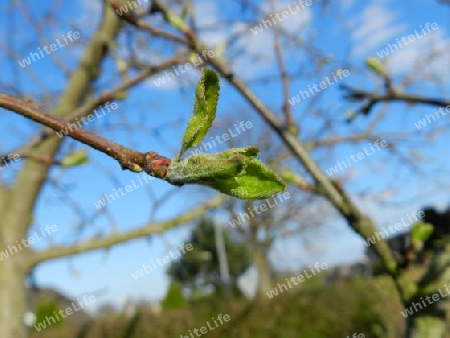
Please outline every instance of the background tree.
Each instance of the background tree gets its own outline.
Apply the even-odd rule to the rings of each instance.
[[[168,271],[169,276],[175,281],[181,282],[183,286],[189,288],[192,295],[196,295],[198,291],[203,291],[208,287],[213,287],[216,293],[223,295],[223,285],[220,273],[219,258],[216,241],[216,226],[213,220],[209,218],[202,218],[192,230],[191,236],[185,244],[192,244],[193,250],[188,252],[178,260],[173,262]],[[251,264],[251,260],[247,244],[229,231],[223,231],[223,237],[230,278],[230,285],[234,293],[238,292],[237,280],[248,268]]]
[[[186,307],[187,305],[187,301],[183,293],[183,291],[182,287],[178,282],[172,281],[169,286],[166,296],[161,303],[161,305],[164,310],[177,309],[181,309]]]

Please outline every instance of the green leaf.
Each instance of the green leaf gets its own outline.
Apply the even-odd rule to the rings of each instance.
[[[180,13],[180,18],[184,21],[186,19],[188,12],[189,8],[187,4],[183,7],[181,14]]]
[[[290,168],[286,167],[281,170],[281,176],[283,180],[289,183],[294,183],[294,185],[297,181],[297,174],[293,172]]]
[[[168,168],[168,170],[165,180],[175,185],[192,184],[206,185],[231,196],[247,200],[256,200],[265,199],[276,193],[283,192],[286,188],[286,186],[277,175],[268,169],[259,161],[255,159],[259,152],[259,149],[255,147],[247,147],[245,148],[234,148],[215,154],[211,154],[193,155],[182,161],[178,162],[172,161]]]
[[[221,154],[204,154],[200,155],[193,155],[182,161],[178,162],[172,161],[169,166],[165,180],[175,185],[194,184],[205,184],[205,183],[233,177],[242,173],[246,165],[246,161],[245,157],[239,154],[231,154],[228,156]]]
[[[240,199],[249,200],[259,200],[268,198],[274,194],[285,191],[286,187],[284,183],[275,173],[268,169],[259,161],[255,159],[247,160],[244,174],[231,178],[209,183],[207,185],[223,193]]]
[[[203,154],[191,156],[184,160],[178,162],[172,161],[169,166],[165,180],[175,185],[192,184],[203,184],[210,182],[234,177],[244,173],[247,161],[256,157],[259,153],[259,149],[255,147],[247,147],[245,148],[232,148],[216,154]]]
[[[164,16],[168,23],[175,28],[182,31],[184,30],[185,24],[182,18],[176,15],[171,12],[164,12]]]
[[[215,71],[203,68],[202,76],[196,87],[194,110],[193,114],[189,122],[183,137],[182,146],[179,155],[174,159],[175,163],[184,154],[186,150],[195,146],[203,139],[211,126],[215,118],[220,86],[219,85],[219,77]]]
[[[366,58],[365,62],[368,67],[376,73],[383,75],[385,71],[384,70],[384,66],[383,64],[378,58],[374,57],[370,57]]]
[[[68,154],[61,162],[61,166],[65,167],[69,167],[83,164],[88,162],[87,152],[86,149],[81,149]]]
[[[259,149],[255,147],[251,146],[244,148],[232,148],[216,154],[214,154],[214,157],[218,159],[225,159],[231,157],[229,156],[237,155],[241,155],[245,157],[247,159],[252,159],[256,157],[259,153]]]
[[[427,240],[432,234],[434,229],[432,224],[420,222],[413,224],[411,231],[411,236],[413,245],[415,246]]]

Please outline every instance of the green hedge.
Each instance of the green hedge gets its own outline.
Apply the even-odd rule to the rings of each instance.
[[[333,286],[320,286],[299,290],[293,288],[272,299],[268,298],[258,302],[240,300],[229,303],[222,300],[196,304],[187,309],[171,310],[158,315],[141,312],[133,319],[112,315],[97,321],[84,328],[85,334],[78,334],[83,329],[79,327],[69,329],[63,326],[47,332],[43,331],[32,335],[33,338],[95,338],[99,337],[110,338],[171,337],[190,336],[188,330],[199,329],[208,321],[214,326],[212,318],[220,314],[230,314],[230,321],[207,333],[204,337],[234,337],[247,338],[270,337],[284,338],[297,337],[319,338],[326,337],[351,337],[355,333],[364,333],[366,338],[373,337],[401,337],[404,329],[404,320],[400,313],[402,309],[393,285],[388,278],[382,277],[371,280],[357,280]]]

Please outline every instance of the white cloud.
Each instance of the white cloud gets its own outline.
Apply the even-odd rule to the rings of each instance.
[[[153,90],[173,90],[178,89],[181,87],[187,86],[197,82],[200,77],[200,72],[201,68],[193,68],[188,70],[183,65],[184,73],[178,72],[178,76],[173,69],[169,69],[158,74],[150,78],[144,82],[146,86],[150,87]],[[172,73],[174,78],[169,74]]]
[[[357,22],[356,29],[352,35],[352,40],[355,46],[354,53],[358,56],[368,55],[370,52],[386,43],[406,30],[407,26],[404,24],[398,24],[398,15],[387,9],[383,1],[377,1],[368,5],[367,5],[363,12],[356,21]]]
[[[238,33],[246,30],[235,46],[237,50],[242,51],[241,55],[245,56],[245,59],[241,58],[236,59],[239,62],[234,65],[234,70],[244,77],[250,77],[255,74],[271,68],[274,63],[273,43],[274,34],[273,27],[269,27],[258,34],[253,34],[248,25],[241,22],[236,22],[233,27],[234,33]],[[276,23],[286,32],[295,36],[299,36],[299,32],[304,32],[306,27],[308,27],[311,20],[311,11],[309,6],[299,10],[293,5],[294,1],[283,1],[276,2],[275,13],[279,13],[291,6],[293,14]],[[271,11],[267,6],[263,6],[262,10],[270,15]],[[288,53],[288,50],[284,49],[284,54]],[[262,24],[259,20],[256,25]]]
[[[387,68],[391,74],[403,73],[415,69],[419,72],[423,71],[422,75],[438,77],[443,78],[444,74],[443,69],[450,69],[450,59],[444,55],[444,51],[450,47],[450,40],[445,37],[445,31],[443,27],[431,32],[427,34],[423,34],[421,25],[412,26],[404,23],[400,23],[400,15],[387,8],[386,1],[382,0],[377,0],[367,5],[358,19],[356,19],[356,28],[352,34],[352,41],[355,47],[354,52],[355,56],[363,57],[373,55],[378,52],[387,48],[389,44],[395,45],[404,37],[413,34],[417,31],[422,37],[413,42],[403,46],[396,51],[391,52],[386,58]],[[418,67],[418,62],[424,62],[427,67]],[[432,54],[436,54],[436,56],[428,61],[427,57]],[[423,22],[422,27],[425,27],[426,22]]]
[[[233,47],[234,51],[238,50],[242,58],[236,58],[232,66],[234,71],[238,73],[243,77],[248,77],[265,70],[270,69],[273,65],[274,60],[273,51],[273,28],[269,28],[258,34],[254,35],[246,23],[236,20],[232,26],[225,24],[223,29],[220,28],[208,31],[203,31],[200,35],[201,38],[209,48],[214,48],[226,41],[229,37],[239,33],[244,32]],[[275,5],[275,12],[280,12],[287,9],[289,5],[294,13],[287,17],[276,23],[286,31],[297,36],[309,23],[311,19],[311,14],[310,7],[300,8],[295,7],[296,2],[291,0],[277,1]],[[225,15],[231,11],[227,8],[228,4],[219,4],[215,2],[201,0],[196,3],[196,16],[198,27],[213,27],[221,22],[230,19]],[[266,13],[271,14],[270,8],[265,4],[261,9]]]
[[[222,26],[225,28],[221,28],[214,27],[219,25],[217,24],[226,18],[223,17],[219,14],[225,11],[221,8],[225,5],[221,4],[220,10],[217,3],[203,0],[197,2],[195,7],[196,11],[195,16],[198,27],[210,27],[215,29],[203,30],[200,34],[200,38],[207,46],[211,48],[217,45],[227,38],[230,29],[225,27],[229,25]]]
[[[415,69],[423,75],[445,79],[447,74],[444,69],[450,70],[450,60],[446,52],[450,46],[450,40],[446,39],[443,28],[431,32],[426,35],[422,34],[420,27],[416,27],[417,31],[421,37],[405,46],[387,57],[387,68],[392,73],[397,73]],[[411,34],[415,34],[414,29],[403,35],[405,37]],[[417,63],[421,63],[426,65],[426,67],[417,67]],[[427,58],[432,54],[437,55],[430,59]]]

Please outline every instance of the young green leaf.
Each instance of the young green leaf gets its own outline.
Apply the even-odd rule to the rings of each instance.
[[[186,3],[184,7],[183,7],[181,12],[180,17],[184,22],[186,18],[189,10],[189,7],[187,3]]]
[[[215,118],[220,86],[219,85],[219,77],[215,71],[203,68],[202,76],[196,87],[196,90],[193,115],[189,121],[183,137],[181,149],[179,155],[174,160],[175,162],[179,161],[180,157],[184,154],[186,150],[195,146],[203,139],[211,126]]]
[[[385,72],[383,63],[378,58],[374,57],[367,57],[365,61],[366,65],[373,71],[379,74],[383,75]]]
[[[432,234],[434,230],[434,228],[432,224],[420,222],[416,222],[418,223],[413,224],[411,231],[411,236],[413,245],[418,246],[421,242],[425,242]]]
[[[78,150],[68,154],[61,162],[61,166],[65,167],[69,167],[83,164],[89,162],[86,149],[80,149]]]
[[[251,146],[244,148],[231,148],[216,154],[211,154],[213,155],[215,159],[228,159],[233,156],[238,155],[242,155],[246,160],[250,160],[256,158],[256,157],[259,153],[259,149],[255,147]]]
[[[248,161],[255,158],[259,154],[259,149],[255,147],[247,147],[245,148],[232,148],[216,154],[204,154],[191,156],[184,160],[178,162],[172,161],[168,168],[168,172],[165,179],[169,182],[176,185],[189,184],[203,184],[209,182],[230,178],[243,174]]]
[[[284,183],[275,173],[268,169],[259,161],[255,159],[246,160],[245,172],[237,176],[212,182],[205,184],[221,192],[231,196],[246,200],[259,200],[268,198],[274,194],[285,191],[286,187]]]
[[[169,165],[165,179],[172,184],[176,185],[193,184],[198,184],[208,186],[228,195],[242,199],[249,200],[258,200],[267,198],[276,193],[283,192],[286,188],[286,186],[277,175],[268,169],[259,161],[254,158],[259,154],[259,149],[255,147],[247,147],[245,148],[232,148],[217,154],[211,154],[193,155],[182,161],[176,162],[172,161]]]
[[[183,29],[185,25],[182,18],[170,12],[164,12],[164,16],[168,23],[175,28],[180,30],[184,30]]]
[[[291,168],[286,167],[281,170],[281,178],[286,182],[295,184],[297,181],[297,174],[290,169]]]
[[[241,174],[246,166],[246,161],[245,157],[239,154],[231,154],[228,156],[221,154],[204,154],[200,155],[193,155],[184,160],[177,162],[172,161],[168,167],[167,173],[165,180],[175,185],[192,184],[207,184],[207,183],[223,179],[227,179]]]

